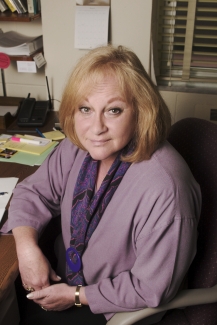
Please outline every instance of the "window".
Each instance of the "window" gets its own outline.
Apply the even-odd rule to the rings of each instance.
[[[217,90],[217,0],[178,0],[174,1],[154,0],[153,11],[154,15],[153,18],[154,60],[157,84],[163,86],[171,86],[189,88],[203,88]]]

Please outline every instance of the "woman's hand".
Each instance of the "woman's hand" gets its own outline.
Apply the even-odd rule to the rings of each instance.
[[[22,281],[24,288],[32,288],[35,290],[40,290],[50,285],[50,279],[54,281],[59,281],[60,279],[56,274],[54,270],[51,268],[50,264],[47,259],[43,254],[39,247],[36,245],[27,248],[20,253],[19,254],[19,268]]]
[[[24,288],[31,288],[35,290],[39,290],[46,287],[50,285],[50,279],[54,281],[59,281],[60,279],[53,270],[50,265],[50,264],[38,246],[38,234],[36,230],[30,227],[21,226],[13,229],[13,232],[16,244],[16,248],[18,257],[19,264],[19,268]]]
[[[75,291],[76,287],[71,287],[64,283],[60,283],[62,284],[58,284],[52,285],[39,291],[32,292],[26,296],[29,299],[34,300],[34,302],[38,304],[48,311],[54,310],[55,311],[59,311],[67,309],[73,306],[74,304]]]
[[[75,301],[75,293],[76,287],[74,286],[70,286],[64,283],[60,283],[62,284],[58,284],[52,285],[39,291],[32,292],[27,295],[27,298],[32,300],[38,304],[45,309],[49,311],[53,310],[54,311],[59,311],[67,309],[73,306]],[[84,287],[81,287],[80,292],[80,302],[83,304],[88,305],[87,299],[86,299]]]

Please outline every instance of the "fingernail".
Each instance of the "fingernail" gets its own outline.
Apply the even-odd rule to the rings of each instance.
[[[34,295],[31,293],[29,293],[26,297],[29,299],[33,298]]]
[[[61,277],[57,275],[57,277],[60,281],[61,279]]]

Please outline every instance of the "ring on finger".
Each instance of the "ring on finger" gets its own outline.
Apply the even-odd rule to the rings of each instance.
[[[29,292],[34,292],[36,290],[32,287],[26,287],[25,290]]]
[[[26,291],[31,292],[35,291],[36,290],[32,287],[28,287],[28,285],[23,283],[22,284],[23,286]]]

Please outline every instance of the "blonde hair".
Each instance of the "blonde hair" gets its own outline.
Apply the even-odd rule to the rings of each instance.
[[[158,90],[151,80],[137,56],[130,50],[122,46],[114,47],[109,45],[107,46],[99,47],[90,51],[80,59],[75,68],[72,72],[64,91],[63,94],[59,112],[59,117],[61,125],[65,133],[70,140],[81,149],[85,150],[81,144],[76,134],[74,126],[74,113],[80,103],[93,89],[94,85],[98,84],[106,76],[115,76],[125,100],[131,105],[135,113],[135,133],[132,140],[134,150],[129,156],[123,157],[123,160],[131,162],[138,162],[144,160],[149,159],[160,143],[166,139],[171,125],[171,119],[169,111]]]

